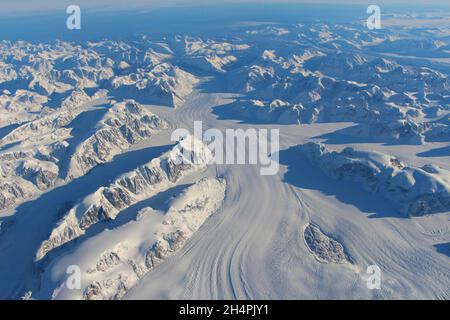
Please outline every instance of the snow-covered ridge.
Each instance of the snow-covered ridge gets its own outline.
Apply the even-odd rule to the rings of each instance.
[[[144,69],[137,69],[136,72],[113,77],[111,81],[111,87],[113,94],[125,97],[133,98],[142,103],[166,105],[176,108],[182,105],[187,95],[191,93],[194,85],[199,81],[196,77],[169,63],[163,63]]]
[[[245,119],[250,119],[254,121],[266,123],[291,124],[300,124],[304,107],[300,104],[293,104],[277,99],[269,103],[259,100],[237,100],[228,107],[232,114]]]
[[[143,30],[144,34],[95,41],[0,41],[0,271],[0,299],[52,299],[206,299],[449,299],[450,279],[448,268],[450,235],[449,184],[450,134],[449,27],[414,27],[411,22],[424,19],[437,26],[444,21],[425,15],[409,16],[408,26],[370,30],[360,21],[335,22],[305,21],[301,24],[244,21],[215,27],[199,31],[166,29]],[[271,128],[280,130],[281,161],[288,166],[287,173],[263,178],[253,166],[220,165],[204,168],[211,158],[207,148],[186,139],[161,157],[144,153],[171,146],[169,128],[187,128],[200,119],[206,129]],[[382,271],[381,290],[368,290],[366,266],[376,264]],[[81,290],[70,290],[70,266],[81,270]],[[309,146],[290,147],[323,138],[326,147]],[[215,175],[224,179],[200,179]],[[357,150],[375,150],[384,154]]]
[[[13,130],[0,140],[0,147],[10,143],[21,142],[22,147],[27,141],[34,141],[31,143],[35,143],[40,140],[45,142],[46,140],[45,136],[51,134],[68,125],[80,114],[88,110],[87,105],[90,102],[100,99],[105,98],[108,93],[104,90],[97,91],[91,96],[87,95],[85,91],[81,89],[71,91],[71,94],[62,101],[60,107],[54,110],[47,108],[39,109],[40,113],[34,120],[24,123]],[[36,95],[31,95],[32,100],[27,96],[23,96],[26,100],[28,104],[35,104]],[[40,99],[39,102],[47,102],[47,99]]]
[[[13,124],[18,124],[35,119],[44,108],[44,105],[48,102],[48,98],[37,93],[27,90],[19,89],[12,93],[7,90],[4,90],[2,95],[0,95],[0,111],[3,115],[0,118],[0,127],[1,127]]]
[[[133,100],[128,100],[121,102],[113,103],[101,120],[98,123],[94,134],[80,144],[71,158],[68,176],[69,179],[80,176],[99,164],[112,160],[114,156],[142,140],[151,136],[158,131],[166,127],[166,123],[158,117]]]
[[[210,151],[203,144],[191,136],[187,136],[170,151],[158,158],[153,159],[146,164],[137,168],[133,171],[124,174],[115,180],[111,185],[103,187],[87,197],[74,207],[70,209],[53,230],[48,240],[43,242],[36,255],[36,259],[40,260],[50,251],[82,235],[93,225],[102,221],[113,219],[124,209],[140,201],[167,189],[179,180],[182,176],[205,167],[212,158]]]
[[[209,217],[220,209],[225,198],[226,184],[225,180],[205,178],[190,186],[171,201],[166,212],[156,211],[149,207],[140,210],[136,219],[115,229],[103,232],[89,239],[86,244],[76,249],[74,256],[82,258],[75,261],[81,267],[81,290],[70,290],[65,286],[66,274],[58,274],[59,267],[69,262],[64,259],[58,260],[44,273],[43,277],[54,277],[56,270],[56,277],[52,279],[46,279],[54,283],[51,295],[52,299],[120,299],[147,273],[160,264],[166,259],[180,250],[202,225],[206,222]]]
[[[174,65],[169,61],[173,56],[173,52],[165,42],[152,42],[147,39],[143,38],[137,42],[128,42],[107,40],[77,44],[59,41],[47,44],[33,44],[21,41],[16,42],[2,41],[0,45],[0,53],[8,63],[1,62],[0,67],[0,89],[5,88],[14,93],[16,89],[27,90],[51,100],[69,94],[73,91],[95,88],[112,90],[116,97],[122,99],[134,99],[142,103],[160,104],[177,107],[182,105],[186,96],[191,92],[193,87],[199,80],[194,76]],[[223,44],[223,50],[227,51],[231,48],[238,47],[231,44]],[[234,60],[230,57],[224,57],[224,64]],[[222,51],[214,45],[210,44],[218,52]],[[209,60],[214,64],[215,59],[212,55]]]
[[[405,216],[419,216],[450,211],[450,171],[431,165],[427,165],[420,168],[406,165],[394,157],[379,153],[358,151],[352,148],[345,148],[342,152],[330,151],[323,144],[310,142],[299,147],[302,152],[313,164],[318,166],[325,174],[337,180],[350,181],[358,184],[366,191],[379,194],[388,199],[397,206],[399,211]]]
[[[75,93],[70,98],[73,107],[61,108],[28,123],[22,125],[12,131],[0,141],[0,146],[7,146],[11,144],[18,144],[17,151],[13,147],[0,153],[0,172],[2,179],[0,186],[0,210],[11,207],[33,197],[54,186],[59,177],[67,182],[86,173],[97,165],[110,161],[113,157],[126,149],[166,127],[166,123],[158,117],[134,101],[128,100],[111,104],[97,124],[92,135],[77,145],[72,145],[68,142],[73,137],[71,123],[80,115],[91,110],[86,104],[79,105],[74,102],[85,103],[84,95]],[[61,170],[64,163],[68,163],[67,170]]]
[[[405,66],[384,58],[369,58],[363,55],[339,52],[335,54],[327,54],[319,50],[302,50],[300,55],[280,50],[264,50],[254,63],[231,71],[227,78],[232,89],[240,92],[245,95],[231,104],[226,112],[236,118],[256,122],[283,124],[319,123],[330,122],[354,122],[360,124],[355,130],[348,130],[344,134],[369,139],[375,136],[389,143],[421,144],[437,135],[449,142],[448,126],[438,123],[425,121],[426,117],[432,118],[448,112],[450,99],[450,81],[448,75],[430,68]]]
[[[184,38],[178,37],[174,43],[175,48],[182,47],[182,50],[185,55],[185,59],[187,64],[205,71],[225,73],[226,69],[238,61],[243,52],[247,51],[250,47],[249,45],[240,43],[241,44],[235,44],[227,42],[221,42],[210,39],[204,40],[199,38],[185,37]]]

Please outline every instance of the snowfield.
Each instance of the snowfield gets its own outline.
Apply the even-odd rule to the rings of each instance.
[[[87,41],[0,41],[0,299],[362,299],[450,299],[450,66],[436,59],[450,58],[450,40],[441,27],[394,27],[370,31],[358,22],[332,23],[313,21],[306,23],[242,23],[190,34],[189,29],[160,34]],[[213,155],[206,143],[189,134],[179,141],[170,139],[174,129],[193,131],[194,121],[202,121],[203,129],[278,129],[280,134],[279,172],[262,177],[260,164],[212,164]],[[375,265],[381,269],[381,289],[369,289],[367,267]],[[247,145],[236,152],[247,152]]]

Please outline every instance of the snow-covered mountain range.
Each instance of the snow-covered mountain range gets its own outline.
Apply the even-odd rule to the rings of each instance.
[[[335,298],[368,299],[413,298],[450,299],[450,273],[450,27],[393,27],[369,31],[359,20],[347,23],[244,23],[227,26],[226,32],[190,33],[184,30],[161,35],[82,41],[0,41],[0,299],[104,299],[197,298],[212,299]],[[273,176],[260,176],[258,165],[210,164],[214,154],[197,137],[187,136],[177,143],[169,138],[176,128],[192,129],[195,121],[202,121],[205,128],[228,129],[273,128],[280,130],[279,172]],[[376,264],[382,271],[382,289],[368,290],[366,268]],[[80,273],[80,287],[73,289],[68,285],[73,265]]]

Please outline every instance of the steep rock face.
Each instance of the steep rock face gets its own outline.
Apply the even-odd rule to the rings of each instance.
[[[57,108],[53,109],[46,107],[42,107],[39,103],[46,103],[47,99],[44,100],[34,95],[30,97],[26,92],[22,93],[24,95],[22,103],[26,111],[34,113],[34,117],[29,120],[26,116],[23,120],[24,123],[19,125],[0,139],[0,146],[20,142],[23,147],[27,143],[32,144],[43,143],[47,142],[47,138],[57,131],[59,138],[53,140],[60,140],[65,136],[61,136],[61,132],[69,131],[66,127],[70,125],[74,119],[84,112],[89,110],[88,104],[93,101],[107,97],[107,90],[99,90],[90,96],[82,89],[71,91],[71,94],[61,101]],[[27,105],[34,106],[35,109],[28,109]]]
[[[409,92],[421,92],[437,94],[441,94],[448,91],[450,83],[447,77],[442,73],[432,69],[423,67],[415,68],[416,67],[403,66],[393,61],[382,58],[368,59],[358,54],[346,53],[339,53],[332,55],[326,55],[314,58],[308,61],[305,65],[307,69],[321,72],[322,74],[336,78],[365,83],[371,83],[383,87],[387,87],[400,93],[408,92],[403,90],[407,87]]]
[[[0,175],[1,179],[0,188],[0,210],[9,208],[21,203],[21,202],[37,195],[41,192],[55,185],[59,171],[57,166],[52,161],[47,161],[42,157],[38,160],[37,153],[21,151],[19,152],[9,152],[0,154]]]
[[[83,299],[88,300],[105,300],[109,298],[112,299],[117,300],[123,297],[129,288],[128,282],[128,278],[120,276],[116,278],[99,281],[95,281],[88,286],[85,290],[83,295]]]
[[[107,251],[101,254],[100,258],[97,262],[95,266],[92,268],[87,270],[88,273],[105,272],[113,268],[121,263],[121,259],[119,255],[119,250],[113,251],[115,250],[110,250],[112,251]]]
[[[34,194],[32,185],[29,182],[28,184],[24,181],[11,180],[9,181],[0,181],[0,210],[11,207],[24,199],[31,198]]]
[[[443,142],[450,141],[450,115],[446,115],[448,116],[444,116],[439,119],[435,121],[429,122],[427,124],[428,129],[425,133],[426,141],[433,142]]]
[[[70,130],[62,127],[71,122],[75,117],[77,112],[66,111],[68,112],[57,112],[51,116],[45,116],[18,127],[0,141],[0,145],[3,145],[6,151],[0,152],[0,171],[4,185],[14,185],[14,189],[19,189],[23,192],[12,192],[2,188],[0,194],[10,200],[4,201],[0,208],[1,209],[9,208],[31,198],[52,187],[57,183],[59,172],[58,161],[63,156],[68,144],[63,140],[70,138]],[[7,149],[11,143],[13,147]],[[16,195],[16,199],[11,198]]]
[[[46,75],[41,73],[32,73],[31,81],[29,83],[27,89],[33,91],[37,92],[39,94],[46,96],[50,96],[53,94],[60,94],[68,91],[74,88],[70,85],[59,81],[50,75]],[[51,73],[51,70],[48,71]]]
[[[112,68],[120,73],[127,69],[134,69],[139,67],[159,64],[171,58],[173,53],[171,49],[164,42],[153,42],[144,37],[139,40],[139,44],[120,41],[107,40],[97,41],[92,41],[88,42],[88,47],[92,50],[100,55],[107,57],[105,65]]]
[[[203,143],[190,136],[183,140],[171,151],[159,158],[155,158],[145,165],[139,167],[132,171],[121,176],[109,186],[101,188],[91,195],[82,200],[79,204],[70,210],[61,220],[58,225],[52,232],[48,240],[43,242],[36,255],[36,259],[40,260],[51,250],[85,233],[87,229],[98,222],[113,219],[124,209],[135,203],[167,189],[184,175],[188,173],[205,167],[212,158],[210,151]]]
[[[28,160],[21,162],[17,170],[16,174],[31,182],[41,191],[43,191],[49,188],[54,186],[57,178],[59,170],[57,165],[51,162],[38,161],[34,160]]]
[[[329,76],[336,77],[341,77],[346,76],[348,77],[353,74],[358,75],[364,68],[363,66],[369,61],[364,57],[358,54],[353,54],[339,53],[332,55],[325,55],[314,57],[305,63],[305,65],[308,69],[320,71],[320,72]],[[352,79],[355,80],[360,80],[358,79]]]
[[[133,100],[126,100],[126,101],[113,104],[98,125],[94,134],[80,144],[71,159],[68,177],[72,178],[80,176],[99,164],[110,161],[113,157],[132,145],[135,144],[152,135],[157,131],[167,126],[161,119],[144,108]]]
[[[312,142],[299,146],[302,152],[310,162],[317,166],[327,175],[337,180],[350,181],[356,183],[369,192],[377,193],[387,198],[397,205],[400,212],[405,215],[412,216],[419,216],[450,211],[450,172],[438,167],[430,165],[419,168],[405,165],[396,158],[379,153],[358,151],[352,148],[346,148],[341,152],[329,151],[324,145]]]
[[[66,108],[82,101],[86,96],[84,89],[98,88],[103,89],[111,89],[116,96],[122,99],[132,98],[141,102],[159,104],[177,107],[182,105],[186,96],[191,92],[193,86],[199,81],[194,76],[167,61],[172,58],[173,53],[166,43],[150,41],[142,37],[139,43],[107,40],[77,44],[59,41],[47,44],[32,44],[24,41],[12,42],[1,42],[0,51],[5,61],[0,64],[0,88],[17,89],[30,92],[34,95],[41,97],[46,102],[50,101],[57,108],[61,107]],[[21,115],[11,112],[18,109],[19,105],[11,107],[10,105],[14,98],[12,94],[16,90],[11,90],[0,98],[0,107],[2,100],[12,100],[4,107],[11,111],[9,123],[14,123],[26,114],[32,117],[31,110],[26,110],[26,106],[20,106],[22,111]],[[211,57],[207,59],[218,66],[233,62],[233,57]],[[229,44],[223,44],[224,50],[229,47],[239,47]],[[69,96],[60,102],[60,97]],[[214,48],[218,52],[222,51],[218,48]]]
[[[211,179],[203,179],[185,191],[179,198],[175,200],[165,217],[163,224],[174,227],[175,231],[164,233],[145,254],[145,266],[149,269],[155,267],[175,252],[179,250],[192,235],[204,222],[209,215],[218,210],[224,198],[226,185],[224,181]],[[201,190],[201,193],[195,194]]]
[[[51,97],[55,94],[62,94],[74,89],[95,88],[98,82],[112,77],[112,70],[105,59],[93,50],[88,50],[79,45],[65,42],[57,41],[51,44],[33,44],[23,41],[11,43],[2,42],[0,49],[10,63],[11,72],[9,72],[9,77],[4,78],[6,84],[10,82],[16,84],[45,96]],[[0,70],[8,71],[7,66],[0,66]],[[16,75],[12,78],[13,73]]]

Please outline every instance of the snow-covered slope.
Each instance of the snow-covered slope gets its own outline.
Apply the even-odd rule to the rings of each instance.
[[[412,216],[417,216],[450,211],[450,171],[431,165],[425,165],[420,168],[409,166],[403,163],[395,157],[373,152],[361,152],[349,147],[339,153],[330,151],[324,146],[318,143],[309,143],[299,147],[305,156],[314,164],[320,167],[323,172],[333,178],[339,180],[355,182],[367,191],[380,194],[395,203],[402,214]]]
[[[102,232],[89,240],[77,249],[69,259],[59,259],[50,265],[43,275],[43,279],[46,284],[38,296],[42,294],[42,298],[63,299],[120,299],[147,273],[182,248],[185,244],[206,221],[209,217],[220,209],[224,200],[226,185],[225,181],[218,179],[203,179],[189,187],[169,203],[167,211],[161,212],[148,207],[141,209],[135,220],[112,230]],[[72,264],[80,266],[82,279],[81,290],[70,290],[65,283],[67,279],[65,269]]]
[[[3,127],[12,124],[18,124],[35,119],[38,113],[42,111],[46,102],[48,101],[47,97],[41,95],[35,92],[19,89],[13,94],[7,90],[4,90],[2,95],[0,95],[0,110],[2,114],[0,118],[0,126]]]
[[[122,210],[136,203],[168,189],[184,175],[204,167],[208,164],[212,157],[211,153],[202,143],[189,135],[177,144],[171,151],[159,158],[153,159],[146,164],[132,171],[121,176],[109,186],[102,187],[84,199],[77,205],[68,211],[51,233],[48,240],[43,242],[36,255],[36,259],[40,260],[50,251],[82,235],[93,225],[106,220],[115,219]]]
[[[447,113],[449,109],[449,94],[450,84],[448,75],[426,67],[403,66],[393,61],[382,58],[375,58],[360,54],[335,52],[326,55],[327,50],[304,50],[301,54],[284,53],[285,49],[277,50],[264,50],[252,65],[245,66],[230,73],[229,79],[232,89],[245,94],[242,98],[217,113],[225,112],[235,118],[255,123],[293,124],[323,122],[355,122],[360,124],[355,132],[346,130],[345,134],[367,139],[382,136],[384,141],[392,143],[423,144],[428,131],[445,132],[447,142],[450,136],[446,135],[446,129],[433,122],[424,121],[425,116],[433,117],[437,113]]]
[[[243,56],[250,47],[249,45],[241,43],[236,44],[227,42],[222,42],[211,39],[204,40],[200,38],[184,37],[177,37],[173,43],[175,50],[181,51],[185,56],[184,62],[192,67],[194,67],[204,71],[224,73]]]
[[[94,134],[79,144],[70,160],[69,170],[67,176],[70,179],[84,174],[97,165],[111,160],[116,155],[142,140],[151,136],[159,130],[165,128],[165,123],[157,116],[147,110],[133,100],[125,100],[127,101],[115,103],[111,106],[96,126]]]
[[[77,141],[74,137],[74,130],[77,134],[76,127],[70,127],[80,115],[90,113],[90,98],[74,92],[72,96],[64,101],[62,107],[41,116],[16,128],[0,140],[0,146],[4,147],[6,151],[0,151],[1,162],[0,167],[2,178],[0,189],[0,210],[16,205],[39,194],[57,183],[58,178],[69,181],[86,173],[97,165],[110,161],[116,155],[144,139],[149,137],[166,126],[165,122],[131,99],[125,101],[111,104],[93,130],[93,134]]]
[[[167,105],[175,108],[180,106],[184,103],[184,99],[191,93],[193,86],[199,81],[196,77],[184,71],[179,68],[168,63],[164,63],[145,69],[139,69],[134,73],[116,76],[111,81],[112,93],[117,96],[132,98],[142,103],[153,104]]]

